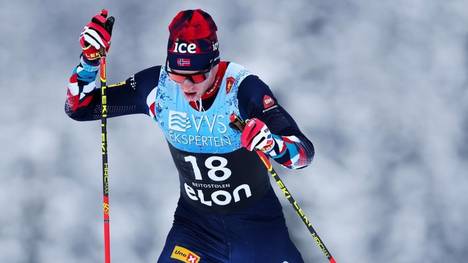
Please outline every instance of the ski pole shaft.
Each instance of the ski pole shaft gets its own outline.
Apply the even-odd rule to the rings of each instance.
[[[104,226],[104,245],[105,263],[110,263],[110,218],[109,211],[110,213],[109,198],[109,179],[108,162],[107,139],[107,100],[106,91],[107,87],[106,80],[106,60],[105,53],[105,51],[100,60],[100,70],[101,92],[101,137],[102,141],[101,145],[102,155],[102,164],[103,186],[103,204]]]
[[[257,151],[257,153],[264,164],[268,171],[274,179],[286,198],[292,205],[296,212],[302,220],[308,229],[313,238],[317,245],[321,250],[323,254],[327,257],[330,263],[337,263],[313,227],[312,224],[301,208],[297,202],[293,197],[279,176],[273,168],[271,163],[267,156],[261,151]]]
[[[293,197],[288,189],[274,169],[268,157],[262,151],[258,150],[257,153],[260,158],[270,174],[273,178],[286,198],[292,205],[296,212],[305,224],[317,245],[325,256],[326,256],[330,263],[337,263],[313,227],[310,221],[301,208],[297,202]],[[245,122],[233,113],[230,117],[231,125],[234,129],[241,131],[245,128]]]

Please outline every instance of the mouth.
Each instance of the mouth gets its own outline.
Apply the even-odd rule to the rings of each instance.
[[[196,101],[198,99],[197,96],[197,92],[184,92],[184,94],[185,98],[189,101]]]
[[[188,96],[193,96],[197,94],[196,92],[183,92]]]

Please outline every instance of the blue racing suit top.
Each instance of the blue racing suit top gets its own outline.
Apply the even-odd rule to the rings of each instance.
[[[181,192],[184,200],[193,206],[214,212],[225,212],[235,210],[260,198],[265,192],[269,184],[266,170],[256,154],[242,148],[240,140],[240,133],[229,126],[229,116],[233,113],[239,115],[238,101],[237,96],[238,86],[250,73],[240,65],[230,62],[219,83],[220,87],[214,101],[208,109],[197,111],[189,105],[179,86],[169,78],[167,73],[163,68],[160,72],[158,87],[156,93],[155,119],[166,137],[174,161],[179,173]]]

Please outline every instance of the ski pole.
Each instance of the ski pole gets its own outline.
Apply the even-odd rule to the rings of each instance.
[[[106,91],[107,87],[106,82],[106,60],[105,51],[101,51],[100,66],[101,97],[101,101],[102,105],[101,110],[101,137],[102,141],[101,145],[102,155],[102,164],[103,186],[103,204],[104,226],[104,245],[105,263],[110,263],[110,218],[109,214],[110,210],[109,201],[109,179],[108,162],[107,139],[107,102]]]
[[[314,240],[322,252],[328,259],[330,263],[337,263],[333,257],[313,227],[310,221],[301,208],[297,202],[292,196],[290,192],[279,176],[274,169],[267,155],[258,149],[256,152],[271,175],[274,179],[286,198],[291,203],[293,207],[308,229]],[[230,126],[235,129],[239,131],[244,131],[245,123],[240,117],[233,113],[230,117]]]

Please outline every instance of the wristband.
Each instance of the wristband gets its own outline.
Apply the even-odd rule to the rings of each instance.
[[[81,56],[80,61],[81,66],[82,64],[83,70],[90,72],[95,72],[99,70],[99,61],[98,59],[96,65],[94,65],[88,60],[83,56]]]

